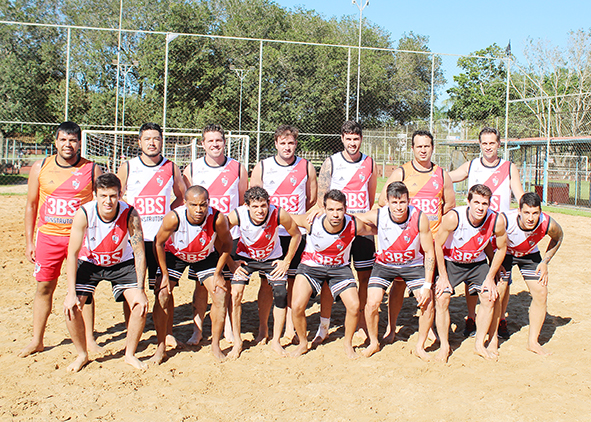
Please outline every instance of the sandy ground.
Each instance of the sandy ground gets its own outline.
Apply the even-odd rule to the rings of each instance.
[[[0,248],[0,262],[2,269],[0,305],[0,420],[163,420],[179,421],[188,420],[370,420],[587,421],[591,414],[591,348],[587,343],[591,326],[591,286],[589,282],[591,237],[588,218],[553,215],[565,230],[566,240],[550,267],[550,288],[548,313],[542,333],[542,343],[555,354],[543,358],[526,351],[527,315],[530,297],[520,276],[516,274],[509,306],[511,338],[501,344],[499,362],[487,362],[473,354],[473,339],[464,339],[462,334],[465,299],[460,296],[452,298],[452,355],[447,364],[425,363],[409,353],[416,341],[417,319],[414,299],[407,299],[399,320],[397,341],[370,358],[351,361],[344,356],[342,345],[344,310],[342,304],[335,305],[330,337],[325,344],[298,359],[279,358],[266,346],[249,346],[258,326],[256,307],[257,281],[246,289],[243,323],[246,350],[237,361],[215,363],[207,340],[201,347],[173,351],[169,360],[142,373],[125,364],[122,357],[125,335],[121,306],[115,303],[108,283],[100,284],[96,295],[97,311],[96,331],[99,344],[109,351],[103,356],[96,356],[80,373],[70,374],[65,369],[76,355],[65,326],[62,307],[65,291],[65,278],[61,276],[46,334],[46,351],[26,358],[18,358],[16,353],[30,340],[35,283],[32,277],[33,266],[24,258],[23,213],[26,196],[0,196],[0,214],[5,235]],[[175,336],[185,341],[191,334],[191,283],[182,279],[176,293]],[[150,357],[155,350],[156,336],[149,316],[138,354],[141,359]],[[317,328],[319,304],[312,301],[308,310],[310,331]],[[380,333],[385,329],[385,315],[381,312]],[[227,352],[230,346],[224,340],[222,345]],[[211,330],[206,319],[206,335]]]

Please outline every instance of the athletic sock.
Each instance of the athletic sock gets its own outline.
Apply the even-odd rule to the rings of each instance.
[[[320,317],[320,322],[317,333],[316,332],[315,338],[319,337],[324,340],[328,335],[328,333],[330,322],[330,318],[328,318]]]

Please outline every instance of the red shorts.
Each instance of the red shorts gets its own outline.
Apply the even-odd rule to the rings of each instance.
[[[35,266],[34,275],[37,281],[41,282],[54,280],[58,278],[61,272],[61,267],[67,255],[69,236],[60,236],[48,235],[38,231],[36,239],[35,256]]]

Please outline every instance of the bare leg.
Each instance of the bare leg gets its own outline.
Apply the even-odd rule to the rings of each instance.
[[[226,301],[226,292],[220,288],[216,288],[214,284],[214,277],[209,277],[204,280],[204,284],[211,297],[212,303],[210,313],[212,328],[212,333],[211,352],[218,361],[225,361],[225,356],[220,347],[220,342],[224,326],[224,322],[226,311],[225,305]]]
[[[261,279],[257,302],[258,302],[259,322],[259,327],[258,334],[254,341],[258,345],[263,345],[267,343],[269,337],[268,330],[268,322],[270,313],[273,306],[273,293],[272,286],[267,282],[266,278],[261,277]]]
[[[224,337],[229,343],[233,343],[234,341],[233,333],[232,329],[231,314],[230,310],[231,308],[231,300],[232,300],[230,292],[231,292],[231,279],[225,279],[226,283],[226,293],[227,291],[225,302],[226,313],[225,317],[224,330]]]
[[[123,303],[123,309],[125,324],[126,328],[127,328],[131,311],[130,311],[128,303],[125,300]]]
[[[47,321],[52,309],[53,294],[57,285],[57,279],[45,282],[37,282],[37,288],[34,299],[33,306],[33,337],[30,343],[19,352],[19,357],[25,357],[37,352],[42,352],[44,349],[44,344],[43,340],[46,327]]]
[[[421,314],[419,317],[419,325],[418,338],[416,346],[414,351],[417,356],[424,361],[430,361],[430,357],[425,350],[425,343],[427,339],[433,323],[434,315],[433,294],[431,290],[430,295],[431,295],[428,301],[421,309]]]
[[[292,305],[292,314],[294,326],[298,337],[299,343],[296,349],[292,354],[292,357],[298,357],[307,352],[308,350],[307,329],[307,325],[305,313],[308,303],[313,291],[308,281],[305,276],[298,274],[295,279],[293,288]]]
[[[82,316],[84,320],[86,334],[87,350],[92,353],[103,353],[105,349],[98,345],[95,339],[94,334],[95,310],[95,300],[91,304],[84,307],[83,309]]]
[[[181,348],[185,346],[182,342],[177,340],[173,335],[174,315],[174,308],[175,306],[173,293],[171,291],[170,297],[168,303],[168,313],[169,317],[168,319],[167,326],[166,345],[174,349]]]
[[[397,323],[397,319],[400,311],[403,305],[404,295],[406,288],[406,284],[395,279],[391,288],[388,299],[388,325],[385,333],[383,339],[386,344],[390,344],[394,342],[395,338]]]
[[[436,307],[435,315],[437,331],[440,341],[440,349],[435,358],[436,361],[447,362],[450,353],[449,336],[450,317],[449,313],[450,293],[444,293],[437,297],[435,305]]]
[[[160,280],[157,280],[155,289],[156,295],[152,316],[157,336],[157,349],[154,355],[150,360],[150,363],[160,364],[167,358],[166,349],[166,339],[169,315],[170,309],[168,305],[169,304],[171,295],[168,291],[168,289],[160,289],[159,286]]]
[[[484,344],[492,322],[494,313],[495,301],[489,301],[489,292],[479,292],[480,304],[476,322],[476,332],[474,350],[476,354],[488,360],[496,360],[497,356],[490,353],[486,348]]]
[[[498,299],[495,303],[493,312],[493,316],[488,332],[488,344],[487,349],[490,354],[494,356],[498,356],[498,334],[499,322],[502,317],[501,304],[500,300]],[[497,286],[499,294],[500,299],[505,293],[509,291],[508,283],[504,282],[499,282]]]
[[[469,287],[468,285],[464,283],[465,289],[466,302],[467,304],[468,313],[467,317],[476,320],[476,307],[478,303],[478,297],[474,295],[470,295],[469,291]]]
[[[232,284],[231,291],[232,302],[231,313],[232,324],[234,340],[233,346],[227,357],[230,359],[235,359],[239,357],[242,350],[241,327],[241,306],[245,285],[239,284]]]
[[[539,336],[546,316],[547,308],[547,287],[540,284],[535,280],[525,280],[532,296],[532,300],[529,311],[529,331],[527,349],[537,354],[544,356],[552,354],[539,344]]]
[[[367,339],[367,325],[365,319],[365,315],[364,311],[367,300],[368,288],[368,284],[371,273],[371,269],[367,270],[368,269],[357,271],[357,276],[359,285],[358,286],[359,309],[361,310],[358,321],[357,333],[363,340]]]
[[[365,308],[365,318],[367,325],[367,329],[370,342],[367,348],[361,352],[364,357],[370,357],[379,350],[380,347],[378,337],[379,309],[384,294],[384,290],[378,287],[372,287],[368,289],[367,300]]]
[[[283,326],[284,328],[287,312],[287,308],[280,308],[274,305],[273,310],[274,323],[273,332],[273,336],[271,342],[271,346],[274,351],[278,354],[283,357],[287,356],[287,354],[281,345],[280,340],[282,336]]]
[[[142,311],[139,305],[135,305],[131,310],[130,318],[128,326],[126,341],[125,358],[125,362],[138,369],[145,369],[148,367],[146,363],[140,361],[135,355],[145,324],[146,318],[146,314],[142,315]],[[127,302],[132,303],[136,295],[138,295],[142,292],[138,289],[127,289],[123,293]]]
[[[294,277],[289,277],[287,282],[288,300],[288,304],[286,317],[285,332],[284,336],[291,342],[296,345],[297,339],[292,319],[292,314],[291,301],[294,281]]]
[[[349,359],[356,359],[358,356],[352,346],[352,339],[358,325],[359,319],[359,298],[356,289],[350,288],[339,294],[346,308],[344,345],[345,353]]]
[[[72,318],[71,320],[66,317],[66,324],[77,352],[77,357],[75,361],[68,366],[67,370],[73,372],[79,372],[85,364],[89,361],[88,356],[86,337],[83,317],[81,312],[76,308],[74,308],[72,314]],[[83,308],[87,297],[81,296],[78,297]]]
[[[197,346],[203,338],[203,323],[207,307],[207,296],[208,294],[207,289],[198,282],[197,281],[193,296],[194,323],[192,336],[187,342],[188,345]]]
[[[312,347],[315,347],[323,343],[328,336],[328,328],[330,324],[330,320],[334,299],[330,290],[327,283],[324,283],[321,288],[320,303],[320,317],[325,319],[328,323],[323,325],[323,324],[320,325],[314,339],[313,338]]]

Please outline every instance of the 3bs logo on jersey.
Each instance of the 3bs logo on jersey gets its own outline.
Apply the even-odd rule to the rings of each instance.
[[[114,252],[108,253],[110,252],[104,253],[98,253],[95,251],[91,251],[91,258],[97,265],[102,266],[111,266],[116,264],[120,262],[122,258],[123,251],[119,250]]]
[[[414,197],[410,200],[410,204],[416,207],[422,211],[426,213],[432,214],[436,214],[440,205],[440,199],[436,198],[431,199]]]
[[[224,214],[226,214],[230,213],[231,209],[230,208],[230,202],[231,204],[230,196],[225,195],[223,196],[210,196],[210,205],[211,207],[216,209]]]
[[[275,206],[280,207],[290,213],[294,213],[298,211],[299,205],[299,195],[279,195],[277,196],[272,196],[270,199],[270,203]]]
[[[385,250],[378,256],[378,260],[385,263],[391,263],[402,264],[410,262],[415,258],[415,250],[410,250],[402,252],[393,252]]]
[[[47,198],[46,205],[47,203],[46,213],[51,216],[66,217],[73,217],[78,209],[80,208],[81,202],[78,198],[68,200],[60,198],[50,196]]]
[[[166,197],[164,196],[137,196],[134,201],[134,206],[140,215],[144,216],[147,215],[163,215],[166,213],[166,209],[165,205]]]
[[[347,199],[347,208],[349,211],[356,210],[361,210],[365,209],[368,205],[368,200],[367,196],[365,192],[345,192]]]

